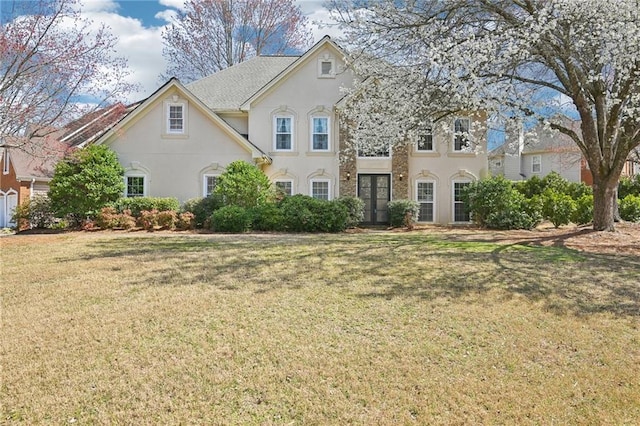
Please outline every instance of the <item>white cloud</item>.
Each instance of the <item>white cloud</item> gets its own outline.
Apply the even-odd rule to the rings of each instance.
[[[132,102],[147,97],[159,87],[159,74],[166,70],[166,62],[162,55],[162,39],[161,35],[163,27],[154,27],[148,28],[143,26],[141,20],[121,16],[116,13],[102,11],[92,12],[84,11],[83,16],[96,22],[103,23],[110,28],[110,32],[119,39],[115,48],[116,55],[127,59],[131,75],[127,78],[130,82],[140,84],[141,90],[137,93],[132,93],[126,101]]]
[[[159,0],[159,3],[164,6],[171,7],[180,10],[185,10],[185,0]]]
[[[154,17],[157,19],[166,21],[167,23],[171,23],[175,21],[176,20],[178,15],[177,11],[169,9],[165,10],[157,13]]]
[[[119,9],[119,5],[113,0],[90,0],[82,3],[81,5],[81,9],[83,13],[108,12],[115,12]]]

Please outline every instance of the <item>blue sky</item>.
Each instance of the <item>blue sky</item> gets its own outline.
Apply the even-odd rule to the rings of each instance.
[[[104,23],[110,27],[113,34],[118,37],[117,54],[126,58],[132,73],[129,81],[141,84],[141,90],[137,93],[131,94],[128,100],[132,102],[149,96],[164,82],[159,80],[159,75],[166,70],[166,63],[162,55],[162,30],[170,21],[175,14],[184,4],[184,0],[83,0],[82,14],[95,22]],[[313,22],[326,22],[329,14],[323,6],[323,0],[295,0],[297,4],[308,19],[314,40],[318,41],[323,35],[328,34],[333,36],[338,35],[330,29],[321,29]]]

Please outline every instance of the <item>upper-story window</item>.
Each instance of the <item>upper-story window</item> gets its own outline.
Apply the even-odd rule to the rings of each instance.
[[[430,152],[434,151],[433,128],[431,123],[429,122],[422,127],[418,132],[417,151],[422,152]]]
[[[374,147],[372,146],[359,146],[358,151],[358,157],[369,158],[390,158],[390,151],[388,143],[387,145]]]
[[[470,146],[470,122],[469,118],[456,118],[454,122],[454,151],[458,152],[463,151],[469,150]]]
[[[292,117],[288,116],[276,116],[274,119],[274,147],[276,151],[293,151],[293,121]]]
[[[312,131],[312,151],[328,151],[330,146],[329,133],[329,117],[313,117],[311,121]]]

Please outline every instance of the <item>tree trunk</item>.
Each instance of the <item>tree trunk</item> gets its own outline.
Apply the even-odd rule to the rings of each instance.
[[[594,182],[593,189],[594,200],[593,225],[594,230],[601,231],[615,231],[614,220],[614,204],[616,195],[617,181],[613,180],[612,182],[608,181],[600,182]]]

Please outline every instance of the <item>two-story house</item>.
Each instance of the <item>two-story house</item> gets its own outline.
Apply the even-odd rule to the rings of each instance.
[[[405,147],[347,160],[341,156],[348,132],[340,126],[340,104],[344,94],[343,88],[351,88],[355,77],[345,63],[345,53],[328,36],[300,56],[259,56],[186,85],[172,78],[93,143],[105,144],[115,151],[125,170],[126,196],[149,196],[176,197],[181,201],[210,194],[226,165],[235,160],[244,160],[258,165],[279,189],[288,194],[306,194],[317,198],[331,199],[344,195],[355,195],[366,201],[366,224],[387,224],[387,202],[393,199],[414,199],[421,203],[421,221],[444,224],[469,221],[460,197],[460,191],[466,184],[487,174],[486,142],[483,135],[473,130],[475,122],[486,120],[483,115],[460,114],[448,122],[450,133],[426,128],[418,139]],[[467,142],[472,141],[481,148],[469,150]]]

